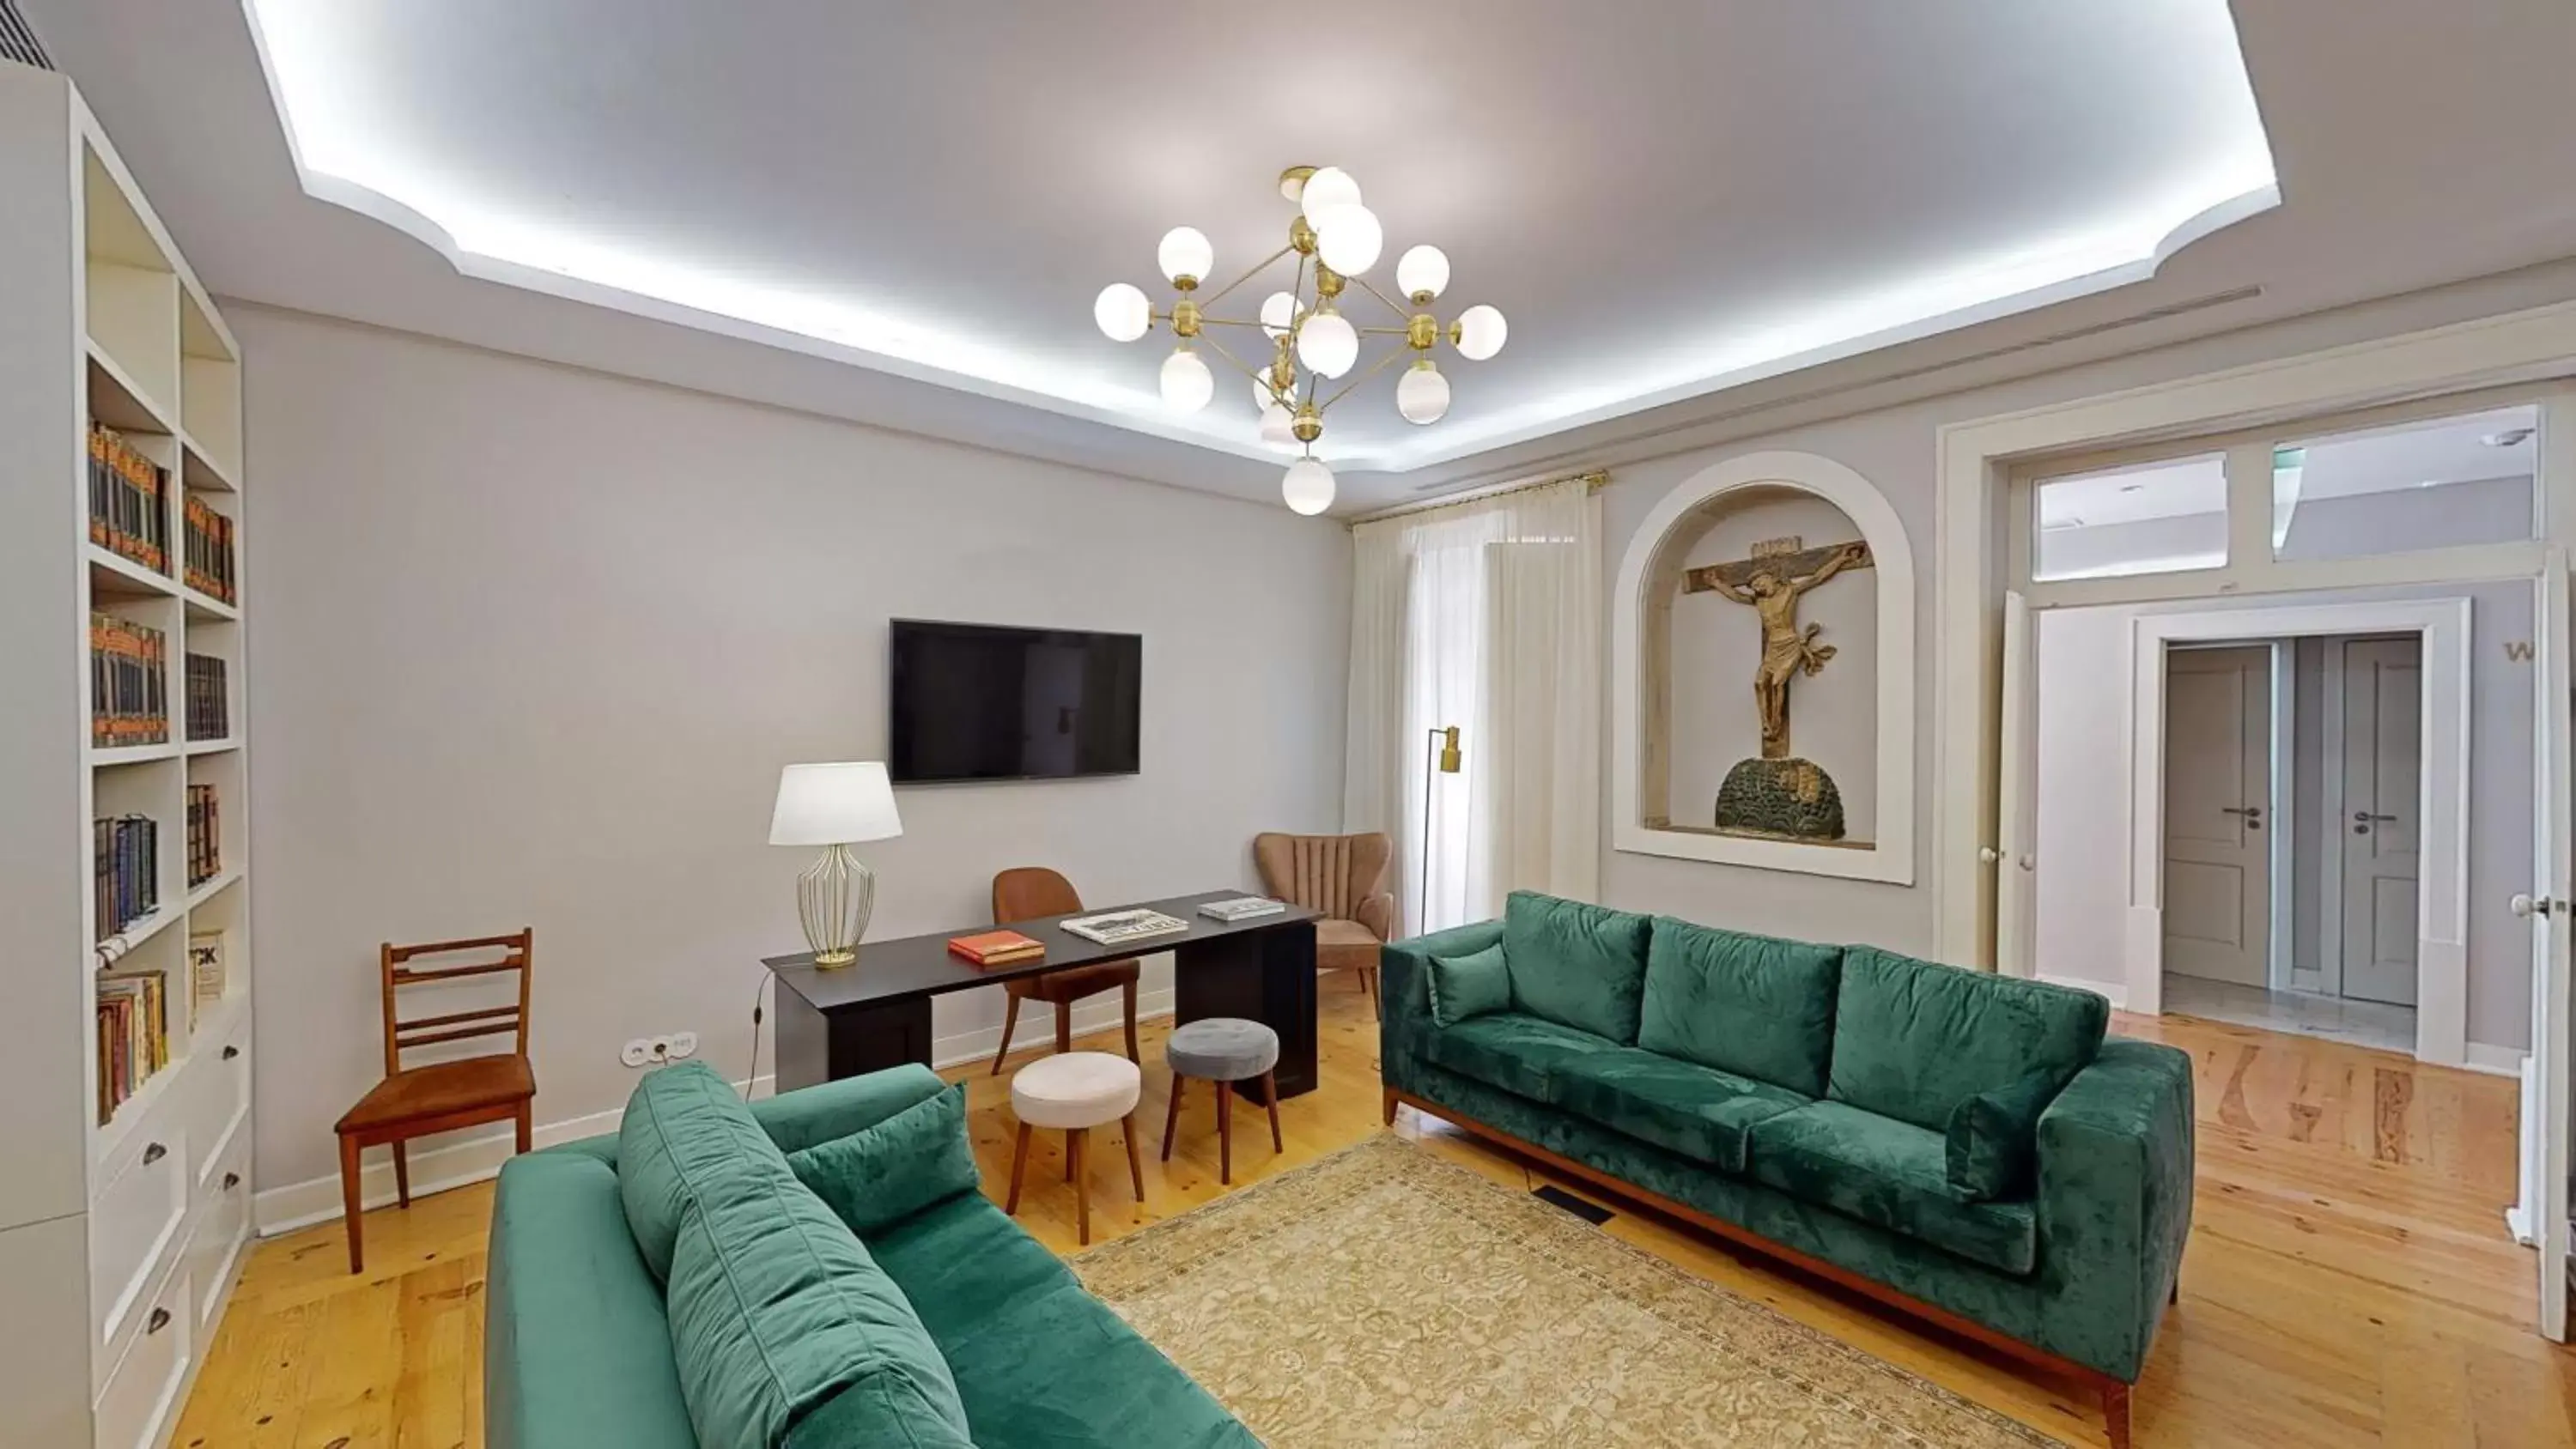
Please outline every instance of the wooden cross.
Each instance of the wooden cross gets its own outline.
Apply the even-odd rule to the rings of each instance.
[[[1837,647],[1815,643],[1823,626],[1809,623],[1802,632],[1797,620],[1797,598],[1848,568],[1871,567],[1874,561],[1865,540],[1810,548],[1794,536],[1755,543],[1745,559],[1693,568],[1685,573],[1684,592],[1715,591],[1734,601],[1755,607],[1763,634],[1763,649],[1754,684],[1764,759],[1790,758],[1788,686],[1795,674],[1818,675]]]

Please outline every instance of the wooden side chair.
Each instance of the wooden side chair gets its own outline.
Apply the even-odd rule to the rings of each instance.
[[[363,1272],[361,1181],[361,1156],[368,1146],[391,1145],[400,1206],[411,1205],[406,1144],[411,1138],[507,1120],[515,1123],[517,1152],[531,1150],[534,1075],[528,1055],[528,1022],[533,932],[525,929],[515,934],[412,946],[382,945],[380,965],[386,1076],[336,1123],[351,1273]],[[517,973],[516,1004],[401,1019],[396,999],[400,988],[503,973]],[[513,1038],[511,1050],[405,1068],[403,1051],[505,1033]],[[500,951],[500,958],[449,965],[411,966],[416,957]]]
[[[1271,896],[1324,913],[1325,918],[1316,922],[1318,971],[1354,970],[1376,1008],[1381,945],[1391,937],[1395,899],[1384,887],[1391,857],[1391,842],[1383,833],[1320,836],[1270,833],[1255,836],[1255,861]]]
[[[1130,1061],[1142,1065],[1137,1035],[1137,995],[1141,969],[1138,960],[1130,958],[1006,980],[1006,1014],[991,1074],[998,1075],[1008,1051],[1023,1000],[1050,1002],[1054,1006],[1055,1050],[1061,1054],[1072,1050],[1072,1008],[1076,1001],[1114,989],[1122,991],[1126,1048]],[[992,886],[992,914],[996,925],[1082,911],[1083,905],[1072,884],[1058,872],[1045,867],[1015,867],[996,874]]]

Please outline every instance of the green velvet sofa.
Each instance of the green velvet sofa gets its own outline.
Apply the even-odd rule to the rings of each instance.
[[[846,1446],[1234,1449],[1259,1442],[1179,1369],[1082,1288],[1072,1273],[977,1190],[960,1089],[913,1065],[801,1090],[744,1107],[715,1075],[692,1063],[654,1073],[628,1107],[622,1131],[514,1158],[501,1171],[490,1234],[485,1372],[487,1440],[494,1449],[837,1449]]]
[[[2019,1357],[2069,1373],[2101,1389],[2114,1443],[2127,1442],[2128,1396],[2172,1293],[2191,1216],[2194,1144],[2191,1063],[2173,1048],[2106,1036],[2108,1005],[2093,994],[1910,959],[1871,947],[1811,945],[1521,893],[1497,920],[1388,945],[1383,956],[1382,1066],[1389,1122],[1401,1101]]]

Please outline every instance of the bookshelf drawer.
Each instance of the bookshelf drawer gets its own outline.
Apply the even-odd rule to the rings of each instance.
[[[178,1410],[177,1395],[191,1366],[194,1324],[191,1315],[192,1285],[185,1267],[169,1273],[143,1310],[143,1322],[96,1400],[94,1444],[100,1449],[147,1449],[158,1441],[162,1428]]]
[[[212,1332],[211,1316],[220,1303],[232,1273],[250,1242],[251,1211],[250,1144],[247,1133],[240,1133],[199,1185],[195,1221],[187,1250],[188,1270],[196,1282],[196,1320],[201,1335]]]
[[[249,1012],[233,1012],[233,1020],[222,1037],[192,1051],[185,1067],[186,1134],[196,1153],[196,1182],[202,1190],[238,1138],[246,1140],[250,1097]]]
[[[91,1293],[98,1343],[114,1343],[136,1314],[143,1312],[146,1295],[156,1271],[185,1222],[189,1204],[186,1140],[176,1112],[164,1110],[138,1128],[138,1146],[91,1208]]]

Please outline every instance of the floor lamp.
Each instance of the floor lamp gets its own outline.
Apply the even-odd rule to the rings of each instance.
[[[1422,862],[1421,869],[1422,881],[1416,935],[1427,932],[1428,897],[1432,864],[1431,853],[1431,824],[1434,783],[1427,772],[1421,839]],[[1427,748],[1435,752],[1432,764],[1438,773],[1457,774],[1462,764],[1459,726],[1429,728]]]

